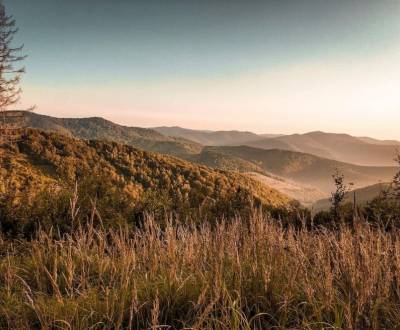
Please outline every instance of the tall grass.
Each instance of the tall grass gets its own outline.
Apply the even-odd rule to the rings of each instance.
[[[43,329],[162,329],[166,328],[189,329],[343,329],[379,329],[400,327],[400,240],[397,233],[390,233],[360,225],[354,229],[344,228],[336,232],[320,232],[282,228],[274,221],[255,213],[250,219],[234,219],[228,222],[222,221],[213,228],[205,224],[201,228],[167,222],[163,230],[149,217],[142,228],[134,231],[98,229],[91,226],[54,240],[54,233],[39,232],[37,239],[27,242],[14,242],[0,241],[0,327],[14,329],[32,328]]]

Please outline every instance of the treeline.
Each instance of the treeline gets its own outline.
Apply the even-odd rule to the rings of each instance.
[[[13,236],[19,235],[28,236],[40,227],[48,228],[53,227],[65,232],[80,224],[95,221],[104,226],[119,226],[122,222],[132,226],[138,225],[146,214],[151,214],[157,219],[165,219],[167,214],[171,214],[181,222],[189,218],[197,222],[208,221],[222,217],[247,216],[256,208],[262,208],[266,211],[282,214],[293,212],[297,205],[279,193],[239,174],[215,170],[170,157],[138,150],[132,147],[115,143],[79,140],[56,134],[29,129],[21,131],[20,139],[16,143],[2,147],[2,159],[0,211],[1,230],[8,235]]]
[[[364,205],[358,205],[356,192],[354,192],[354,197],[353,202],[346,202],[346,195],[351,193],[348,186],[345,182],[345,176],[337,171],[333,176],[336,189],[332,194],[331,200],[332,204],[330,210],[318,212],[312,219],[312,225],[321,226],[328,228],[337,228],[342,225],[347,225],[354,226],[355,222],[366,222],[375,226],[388,230],[396,228],[400,228],[400,168],[399,171],[394,177],[392,181],[387,188],[382,189],[377,196]],[[397,158],[400,167],[400,154]]]
[[[289,225],[311,229],[326,228],[335,229],[344,224],[353,225],[354,218],[388,229],[400,226],[399,174],[395,177],[390,191],[382,194],[362,208],[344,202],[344,195],[347,191],[343,177],[336,177],[337,190],[334,194],[332,210],[312,216],[310,211],[272,189],[239,174],[211,169],[171,157],[139,150],[129,146],[108,142],[79,140],[58,134],[29,129],[20,131],[18,142],[1,147],[2,161],[0,175],[0,230],[9,237],[30,237],[40,228],[47,230],[54,228],[61,232],[69,232],[84,224],[92,222],[99,226],[118,227],[125,224],[131,227],[139,227],[146,215],[152,215],[160,224],[171,217],[177,222],[212,223],[221,218],[248,217],[256,210],[263,210],[285,226]]]

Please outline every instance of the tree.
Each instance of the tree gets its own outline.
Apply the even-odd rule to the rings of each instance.
[[[341,218],[341,207],[346,194],[348,192],[348,188],[344,181],[344,174],[340,173],[338,169],[336,169],[334,174],[332,176],[334,180],[335,187],[335,191],[332,193],[331,202],[332,202],[331,211],[333,218],[335,221],[339,221]]]
[[[386,189],[382,190],[380,194],[369,203],[365,209],[367,216],[370,220],[378,222],[379,224],[383,224],[386,229],[389,229],[395,227],[400,228],[400,169],[399,170],[395,175],[390,185]],[[400,154],[400,152],[396,159],[400,167]]]
[[[392,184],[393,193],[395,198],[396,199],[400,201],[400,168],[399,170],[395,176],[394,176]],[[396,159],[400,167],[400,153],[399,153]]]
[[[7,112],[11,106],[15,105],[19,101],[22,90],[19,86],[22,74],[25,72],[25,68],[19,65],[26,57],[25,55],[21,55],[23,45],[16,47],[13,46],[13,40],[18,30],[15,19],[11,16],[7,14],[4,4],[0,3],[0,116],[0,143],[5,143],[13,139],[15,133],[15,129],[20,126],[23,119],[23,112]]]

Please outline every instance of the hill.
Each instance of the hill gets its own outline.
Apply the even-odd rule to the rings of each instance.
[[[253,172],[266,173],[261,167],[256,164],[252,162],[232,155],[221,153],[217,151],[211,150],[208,148],[204,148],[201,153],[189,155],[181,156],[187,160],[213,168],[218,169],[236,172]]]
[[[312,132],[304,134],[296,134],[264,139],[245,143],[246,145],[264,149],[280,149],[312,154],[321,157],[337,160],[343,162],[366,166],[391,166],[395,165],[395,158],[397,151],[399,145],[397,141],[381,141],[369,138],[359,138],[346,134],[336,134],[320,132]]]
[[[368,137],[358,137],[360,140],[371,144],[384,145],[400,146],[400,141],[394,140],[380,140]]]
[[[234,131],[211,131],[195,130],[178,127],[179,126],[169,127],[164,126],[162,127],[156,127],[152,129],[167,136],[184,138],[199,143],[203,145],[213,146],[224,145],[233,145],[244,144],[248,142],[259,140],[263,138],[258,135],[254,133],[250,132]]]
[[[322,198],[326,197],[326,193],[324,193],[313,187],[302,184],[286,179],[277,176],[265,174],[261,174],[260,172],[251,172],[246,174],[248,176],[265,184],[268,186],[273,187],[279,191],[292,198],[299,201],[303,205],[307,207],[311,206],[318,200]]]
[[[348,182],[354,182],[358,188],[374,184],[381,181],[389,181],[395,172],[394,168],[379,166],[361,166],[330,159],[335,157],[342,158],[341,154],[334,156],[331,150],[347,149],[342,145],[349,145],[348,150],[353,149],[351,153],[352,157],[367,156],[366,150],[379,150],[375,156],[389,153],[394,150],[393,144],[386,145],[384,141],[366,142],[345,134],[329,134],[321,132],[316,132],[300,135],[282,136],[271,138],[263,138],[255,134],[246,132],[218,132],[187,130],[178,127],[153,130],[136,127],[129,127],[118,125],[101,118],[57,118],[31,113],[26,113],[26,120],[27,126],[60,133],[73,137],[89,140],[93,139],[117,142],[145,150],[176,156],[185,160],[217,169],[245,173],[258,173],[267,177],[276,176],[288,181],[289,186],[285,188],[281,181],[259,180],[282,191],[299,193],[300,200],[309,202],[309,197],[319,199],[325,197],[320,195],[321,191],[327,197],[333,188],[331,176],[336,167],[342,170]],[[260,144],[266,149],[247,146],[219,146],[204,147],[199,143],[188,140],[187,137],[198,139],[199,135],[204,143],[224,143],[259,138],[246,144],[256,145]],[[184,132],[183,137],[172,137],[161,134]],[[312,154],[291,150],[305,149]],[[311,154],[325,155],[325,157],[317,157]],[[293,184],[299,185],[295,190],[291,185]],[[314,192],[308,191],[315,188]]]
[[[19,140],[13,145],[0,147],[0,151],[2,162],[0,195],[4,196],[7,191],[11,194],[12,204],[34,204],[35,196],[52,186],[49,198],[66,187],[73,187],[76,181],[87,186],[85,191],[90,193],[90,198],[99,197],[99,191],[103,191],[101,195],[111,199],[103,200],[105,217],[122,212],[129,218],[128,206],[121,206],[121,201],[125,201],[127,205],[134,204],[132,212],[136,212],[138,207],[143,205],[143,211],[150,212],[154,210],[161,212],[175,211],[184,216],[196,214],[207,219],[207,214],[242,212],[251,206],[253,202],[266,207],[279,208],[289,207],[291,199],[269,187],[240,174],[211,169],[205,166],[198,165],[173,157],[139,150],[131,146],[110,142],[77,139],[56,133],[29,129],[21,131]],[[16,211],[11,211],[14,218]]]
[[[302,185],[312,186],[326,194],[330,194],[333,189],[333,182],[331,176],[337,168],[343,173],[347,182],[354,182],[355,188],[359,188],[374,184],[381,181],[390,181],[397,171],[397,167],[383,167],[361,166],[340,162],[303,153],[284,150],[266,150],[244,146],[233,147],[227,146],[219,147],[205,147],[204,151],[208,150],[244,159],[257,165],[265,171],[286,179],[290,179]]]
[[[228,146],[245,145],[262,149],[279,149],[307,153],[321,157],[364,166],[392,166],[396,164],[394,160],[400,141],[382,141],[365,137],[358,138],[345,134],[336,134],[320,132],[312,132],[304,134],[300,134],[265,137],[250,132],[230,131],[209,131],[193,130],[176,127],[159,127],[152,129],[122,126],[99,117],[85,118],[58,118],[27,112],[25,114],[26,126],[47,131],[53,131],[84,139],[108,140],[130,145],[143,149],[177,156],[194,155],[201,153],[203,145],[216,146]]]
[[[112,141],[133,146],[141,149],[175,155],[198,153],[202,147],[197,143],[183,139],[165,136],[155,130],[137,127],[130,127],[119,125],[105,119],[99,117],[83,118],[59,118],[42,115],[32,112],[24,112],[25,126],[46,131],[56,132],[82,139],[86,139]]]
[[[294,199],[299,201],[303,206],[311,206],[316,201],[327,196],[326,194],[313,187],[298,183],[269,173],[256,163],[237,157],[227,154],[225,154],[204,148],[204,150],[199,154],[186,156],[185,158],[193,162],[205,165],[212,168],[220,169],[242,173],[261,183],[273,188]]]
[[[358,206],[364,206],[368,202],[379,196],[380,193],[388,188],[391,185],[388,183],[380,183],[358,189],[348,192],[345,196],[344,203],[353,203],[354,197],[354,192],[356,195],[356,201]],[[317,201],[313,205],[313,210],[316,212],[324,210],[328,210],[331,206],[331,202],[329,198],[325,198]]]

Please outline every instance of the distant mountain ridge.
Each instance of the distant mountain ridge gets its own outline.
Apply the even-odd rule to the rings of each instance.
[[[267,150],[272,149],[278,149],[301,152],[339,161],[357,165],[372,166],[392,166],[396,164],[394,159],[396,155],[397,150],[400,146],[400,141],[390,140],[380,140],[367,137],[355,137],[348,134],[328,133],[320,131],[316,131],[303,134],[282,135],[272,134],[257,134],[249,132],[233,131],[207,131],[187,129],[175,126],[176,127],[156,127],[155,130],[167,136],[183,137],[207,146],[232,146],[245,145]]]
[[[173,157],[139,150],[131,146],[121,144],[114,142],[78,139],[61,134],[34,129],[26,129],[21,131],[18,141],[14,144],[0,146],[1,161],[5,163],[0,172],[1,183],[9,178],[13,185],[14,193],[25,191],[31,192],[31,196],[40,191],[40,187],[61,186],[67,183],[73,183],[86,177],[104,178],[113,182],[116,186],[120,186],[134,199],[146,192],[151,191],[167,193],[170,199],[177,198],[186,203],[188,208],[199,208],[206,203],[218,208],[218,202],[230,203],[230,199],[237,197],[246,200],[253,198],[260,201],[264,206],[281,207],[289,207],[291,199],[274,189],[241,174],[218,170],[195,164]],[[0,184],[0,196],[3,190]]]
[[[379,140],[367,137],[356,137],[346,134],[327,133],[318,131],[303,134],[283,135],[256,134],[251,132],[239,131],[219,131],[195,130],[178,127],[164,127],[146,128],[122,126],[99,117],[83,118],[58,118],[31,113],[26,113],[27,126],[50,131],[56,131],[61,133],[86,139],[100,139],[114,141],[131,145],[148,150],[175,155],[197,154],[201,152],[203,146],[232,146],[245,145],[262,149],[279,149],[306,153],[321,157],[357,165],[372,166],[394,166],[396,163],[394,159],[400,146],[400,142],[393,140]]]
[[[390,181],[398,169],[392,166],[362,166],[331,159],[339,156],[332,152],[343,152],[343,144],[349,143],[351,152],[350,156],[357,158],[358,153],[366,156],[370,150],[375,150],[375,156],[381,154],[383,159],[387,159],[389,154],[394,150],[394,146],[388,142],[371,139],[366,143],[364,138],[357,138],[344,134],[333,134],[318,132],[266,138],[253,133],[233,131],[227,132],[218,132],[187,130],[175,127],[178,132],[184,132],[191,135],[179,136],[166,136],[171,130],[152,129],[122,126],[99,117],[85,118],[56,118],[33,113],[26,113],[26,123],[29,127],[56,132],[69,136],[89,140],[114,141],[141,149],[175,156],[188,161],[204,165],[216,169],[245,173],[256,173],[267,178],[255,176],[260,182],[274,184],[288,191],[300,192],[303,200],[310,204],[309,198],[322,199],[321,192],[327,197],[333,189],[331,176],[337,167],[342,170],[347,182],[354,182],[357,189],[383,181]],[[213,143],[221,142],[227,144],[220,146],[208,146],[189,140],[194,135]],[[271,175],[276,176],[289,181],[285,184],[269,179]],[[248,141],[235,146],[233,141],[244,141]],[[305,187],[316,188],[314,192]],[[302,152],[305,148],[308,152]],[[320,154],[325,156],[315,156]]]
[[[178,127],[179,126],[169,127],[164,126],[162,127],[153,127],[154,130],[167,136],[171,136],[189,139],[190,140],[201,144],[210,146],[223,145],[242,144],[253,141],[259,140],[261,137],[255,133],[242,131],[211,131],[195,130]]]
[[[359,138],[346,134],[336,134],[317,131],[304,134],[300,134],[288,135],[249,142],[245,145],[265,149],[273,149],[275,148],[306,153],[343,162],[367,166],[391,166],[396,165],[395,158],[400,142],[394,141],[382,141],[370,138]]]
[[[400,141],[394,140],[380,140],[368,137],[358,137],[360,140],[371,144],[384,145],[400,146]]]
[[[203,148],[197,143],[180,138],[168,137],[152,129],[137,127],[131,127],[119,125],[100,117],[80,118],[59,118],[42,115],[32,112],[25,112],[25,126],[33,128],[62,133],[66,135],[84,139],[113,141],[134,146],[142,149],[175,155],[197,153]]]
[[[398,167],[391,167],[383,166],[379,167],[373,166],[361,166],[337,161],[303,153],[277,149],[265,150],[247,146],[221,146],[219,147],[205,147],[203,151],[216,152],[221,154],[225,154],[246,160],[253,163],[268,173],[271,173],[284,178],[292,180],[300,184],[312,186],[328,195],[334,188],[332,179],[332,175],[336,169],[343,173],[347,182],[354,182],[355,188],[359,188],[377,183],[381,181],[390,181],[398,170]]]

